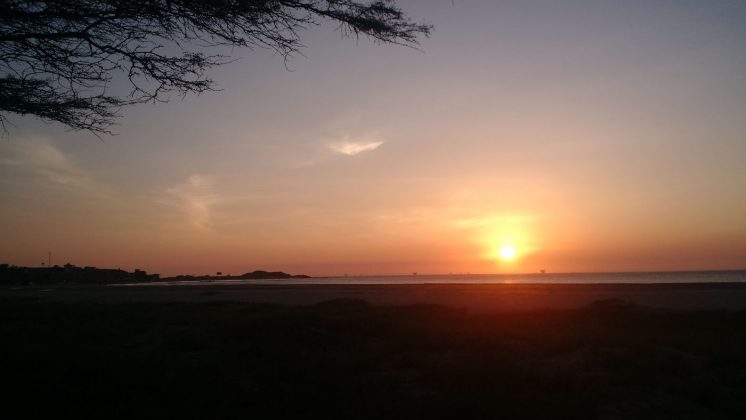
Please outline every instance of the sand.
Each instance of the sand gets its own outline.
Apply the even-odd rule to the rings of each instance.
[[[600,300],[617,299],[647,307],[680,310],[746,310],[746,283],[705,283],[701,284],[459,284],[343,285],[247,285],[141,286],[60,286],[13,288],[0,288],[0,296],[74,302],[86,301],[115,303],[120,302],[199,302],[222,301],[258,302],[288,305],[309,305],[333,299],[359,299],[375,305],[408,305],[424,303],[439,304],[466,309],[472,312],[481,313],[509,310],[568,309],[583,307]]]
[[[0,326],[4,345],[0,347],[0,394],[6,398],[5,411],[26,413],[26,417],[181,418],[395,418],[648,419],[741,418],[746,410],[746,330],[746,311],[696,311],[640,310],[626,305],[608,304],[573,310],[603,299],[618,299],[650,307],[678,309],[746,309],[746,283],[736,284],[572,284],[283,285],[263,286],[252,285],[63,287],[0,289]],[[379,305],[438,303],[467,309],[470,313],[439,306],[375,306],[343,301],[314,306],[271,306],[217,301],[265,302],[306,305],[339,298],[361,299]],[[553,311],[521,311],[542,308],[570,309]]]

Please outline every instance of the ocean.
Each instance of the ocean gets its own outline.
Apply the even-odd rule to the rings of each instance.
[[[186,285],[232,285],[245,284],[270,285],[293,284],[463,284],[504,283],[537,284],[541,283],[560,284],[634,284],[709,283],[737,283],[746,282],[746,270],[725,270],[719,271],[655,272],[601,273],[540,273],[524,274],[464,274],[430,275],[344,276],[280,279],[252,280],[221,280],[175,281],[137,284],[169,285],[173,286]]]

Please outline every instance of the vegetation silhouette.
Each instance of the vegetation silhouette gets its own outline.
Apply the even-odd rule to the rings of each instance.
[[[214,90],[214,83],[204,75],[209,68],[229,62],[231,57],[209,52],[217,47],[267,48],[286,58],[302,48],[300,31],[325,21],[337,22],[344,36],[366,35],[377,42],[416,46],[420,36],[428,36],[431,25],[413,22],[393,0],[364,1],[344,0],[151,0],[132,1],[112,0],[59,0],[37,1],[0,0],[0,124],[4,127],[9,113],[35,116],[44,120],[59,122],[74,130],[87,130],[95,134],[108,133],[121,107],[140,103],[167,101],[170,94],[184,95]],[[114,76],[120,76],[130,83],[129,93],[122,95],[111,94]]]
[[[0,285],[41,285],[64,284],[89,284],[93,285],[100,284],[137,283],[158,281],[160,278],[159,274],[149,274],[140,268],[130,272],[121,269],[99,268],[90,266],[80,267],[67,263],[62,266],[56,265],[49,267],[25,267],[6,264],[0,264]]]
[[[89,284],[93,285],[100,284],[116,284],[177,281],[205,281],[228,280],[272,279],[311,278],[302,274],[292,275],[284,272],[257,270],[239,275],[226,275],[208,276],[180,275],[169,277],[161,278],[159,274],[148,274],[145,270],[135,269],[133,273],[120,269],[99,268],[90,266],[80,267],[67,263],[62,266],[57,265],[49,267],[24,267],[5,264],[0,264],[0,285],[32,285]]]

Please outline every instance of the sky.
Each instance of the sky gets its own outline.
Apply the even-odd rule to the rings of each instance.
[[[90,133],[67,131],[63,126],[15,116],[0,144],[0,262],[38,267],[51,250],[53,263],[142,269],[163,274],[241,273],[261,269],[320,275],[499,273],[731,269],[746,268],[746,1],[577,1],[409,0],[398,2],[410,16],[435,26],[430,38],[422,40],[420,50],[341,37],[334,25],[322,25],[302,33],[305,49],[287,62],[264,50],[236,50],[239,60],[209,72],[222,91],[125,109],[115,135],[99,139]]]

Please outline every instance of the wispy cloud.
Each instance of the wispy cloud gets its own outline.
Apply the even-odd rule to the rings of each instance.
[[[327,145],[330,150],[337,153],[349,156],[354,156],[361,153],[375,150],[381,146],[384,142],[382,141],[353,141],[345,140],[343,141],[330,143]]]
[[[453,222],[454,226],[458,228],[464,228],[468,229],[487,225],[490,223],[490,219],[480,218],[467,218],[465,219],[458,219]]]
[[[17,181],[62,190],[75,191],[102,196],[111,194],[111,188],[81,168],[60,150],[48,141],[43,139],[24,139],[13,146],[4,157],[0,158],[0,169],[6,174],[17,179]]]
[[[165,189],[167,195],[166,202],[175,204],[184,215],[188,223],[192,226],[205,230],[213,230],[212,223],[212,212],[213,206],[219,201],[219,196],[213,192],[213,182],[211,178],[200,174],[193,174],[184,182]]]

